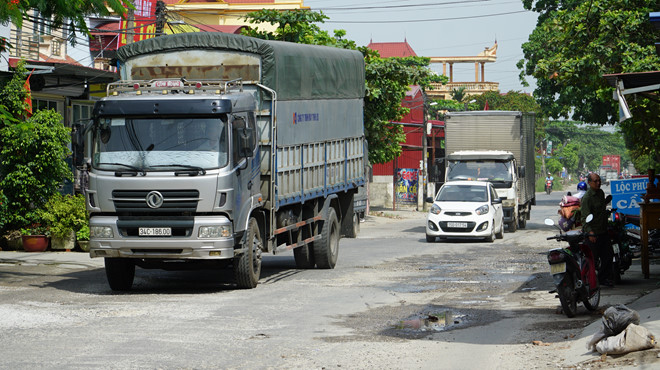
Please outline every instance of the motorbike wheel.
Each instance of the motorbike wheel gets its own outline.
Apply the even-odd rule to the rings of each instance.
[[[567,274],[560,285],[557,290],[562,308],[567,317],[572,318],[576,316],[577,312],[577,302],[574,287],[573,277]]]
[[[598,288],[594,294],[589,298],[583,300],[583,303],[586,308],[590,311],[595,311],[598,307],[600,299],[600,289]]]

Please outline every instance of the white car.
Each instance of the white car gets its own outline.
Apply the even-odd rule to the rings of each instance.
[[[429,197],[426,201],[433,204],[427,216],[426,229],[426,242],[434,242],[438,237],[442,239],[449,238],[484,238],[491,243],[495,238],[502,239],[504,225],[503,220],[502,201],[497,195],[491,183],[478,181],[452,181],[444,184],[440,189],[434,199]]]

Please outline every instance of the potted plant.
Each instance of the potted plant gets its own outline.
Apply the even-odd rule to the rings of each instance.
[[[85,223],[76,233],[76,238],[79,248],[84,252],[89,252],[89,243],[90,231],[89,227],[87,223]]]
[[[71,250],[75,247],[76,234],[83,226],[87,224],[87,217],[84,197],[81,195],[72,196],[57,193],[49,199],[44,208],[43,217],[50,231],[51,239],[51,249]]]
[[[37,220],[25,227],[20,230],[22,235],[22,243],[23,249],[27,252],[41,252],[45,251],[48,247],[49,243],[49,232],[47,227]]]

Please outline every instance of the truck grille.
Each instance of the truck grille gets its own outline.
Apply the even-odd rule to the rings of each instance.
[[[178,215],[187,213],[191,214],[196,211],[197,205],[199,201],[199,192],[196,190],[157,190],[162,196],[162,205],[155,207],[150,207],[147,201],[147,196],[153,191],[149,190],[114,190],[112,193],[112,199],[114,203],[116,211],[120,214],[129,215],[144,215],[165,214]]]

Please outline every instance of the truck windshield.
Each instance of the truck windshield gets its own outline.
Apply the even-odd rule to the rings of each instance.
[[[447,180],[466,180],[489,181],[493,182],[502,181],[512,181],[512,171],[510,170],[511,162],[489,161],[450,161],[448,167]]]
[[[103,118],[96,123],[93,142],[92,164],[94,168],[114,171],[135,168],[145,171],[164,171],[178,169],[183,166],[192,166],[196,168],[206,169],[221,168],[228,164],[227,145],[227,115],[217,118],[127,118],[123,117]]]

